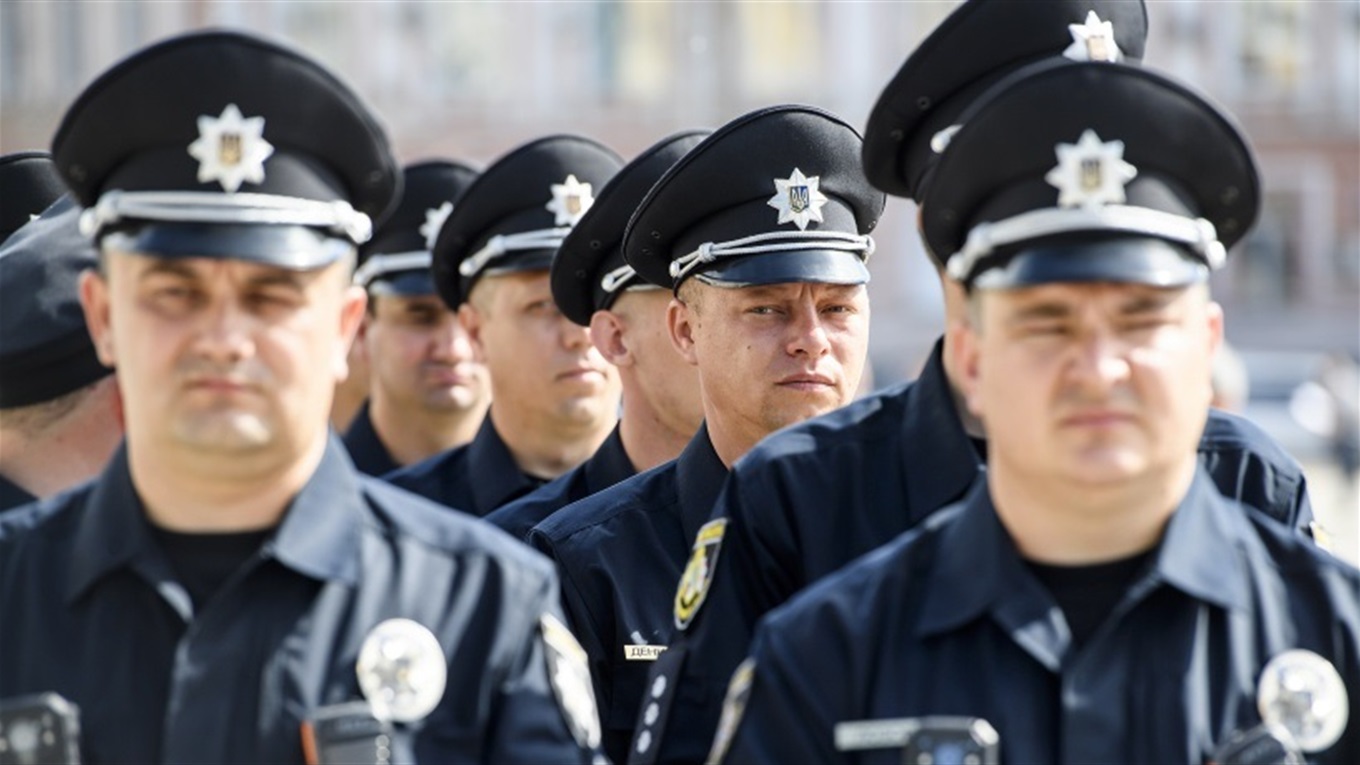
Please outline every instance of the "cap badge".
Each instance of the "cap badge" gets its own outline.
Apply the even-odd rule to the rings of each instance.
[[[574,174],[569,174],[562,184],[551,184],[552,199],[545,207],[555,215],[554,226],[574,226],[592,205],[594,201],[591,183],[580,183]]]
[[[1126,200],[1124,186],[1137,175],[1137,168],[1123,160],[1124,141],[1103,142],[1093,130],[1086,129],[1076,144],[1059,143],[1054,147],[1059,164],[1045,175],[1045,180],[1059,190],[1058,206],[1064,208],[1079,207],[1093,210],[1104,204],[1120,204]]]
[[[1337,742],[1346,729],[1349,715],[1348,697],[1344,683],[1334,666],[1321,656],[1309,650],[1291,649],[1274,656],[1265,666],[1258,681],[1257,704],[1262,720],[1267,724],[1280,726],[1289,732],[1296,744],[1305,752],[1321,752]]]
[[[264,181],[264,162],[274,153],[274,147],[262,137],[265,121],[263,117],[244,118],[236,104],[228,104],[218,117],[204,115],[197,118],[199,136],[188,148],[188,153],[200,162],[197,177],[198,182],[205,183],[215,180],[229,193],[237,191],[244,182],[258,184]]]
[[[1102,21],[1094,11],[1089,11],[1084,24],[1068,24],[1073,41],[1063,52],[1063,57],[1077,61],[1119,62],[1123,56],[1115,40],[1112,22]]]
[[[425,223],[419,228],[419,232],[424,239],[427,248],[432,249],[443,225],[453,210],[453,205],[451,201],[446,201],[437,208],[430,208],[425,211]]]
[[[428,628],[410,619],[395,618],[381,622],[368,633],[360,649],[356,666],[356,673],[360,688],[369,703],[375,718],[384,721],[409,723],[421,720],[434,710],[444,695],[448,673],[446,659],[438,640]]]
[[[823,222],[821,208],[829,199],[819,191],[820,176],[805,177],[799,168],[795,168],[788,179],[774,179],[775,193],[766,204],[778,210],[778,224],[794,222],[800,230],[805,230],[810,221]]]

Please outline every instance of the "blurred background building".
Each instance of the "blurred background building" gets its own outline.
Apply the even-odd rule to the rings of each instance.
[[[551,132],[579,132],[607,142],[627,156],[680,128],[718,125],[753,108],[780,101],[818,104],[862,126],[878,92],[919,40],[955,6],[954,0],[785,2],[625,1],[462,2],[266,0],[46,1],[0,0],[0,151],[46,147],[64,108],[90,79],[131,50],[178,31],[207,26],[242,27],[293,42],[341,73],[383,114],[402,160],[444,155],[485,164],[521,142]],[[1209,93],[1236,114],[1258,151],[1266,193],[1262,220],[1214,282],[1227,314],[1229,337],[1241,355],[1251,390],[1246,410],[1304,460],[1330,469],[1328,437],[1289,414],[1289,402],[1300,385],[1321,374],[1335,353],[1360,356],[1360,0],[1160,0],[1149,3],[1150,31],[1146,64],[1173,73]],[[872,289],[876,327],[871,346],[873,372],[880,386],[913,376],[941,329],[939,290],[914,231],[915,210],[893,199],[878,232]],[[1339,500],[1352,524],[1357,513],[1355,483],[1341,480]]]

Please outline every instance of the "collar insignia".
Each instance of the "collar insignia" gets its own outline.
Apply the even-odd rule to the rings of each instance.
[[[779,211],[778,224],[794,222],[800,230],[805,230],[810,221],[823,222],[821,208],[829,199],[819,191],[820,176],[805,177],[800,169],[795,168],[788,179],[774,179],[776,192],[766,203]]]
[[[1059,164],[1046,174],[1045,180],[1059,190],[1058,206],[1064,208],[1079,207],[1093,209],[1105,204],[1119,204],[1126,200],[1124,186],[1137,175],[1137,168],[1123,160],[1125,144],[1121,141],[1102,142],[1093,130],[1086,129],[1076,144],[1059,143],[1054,147]]]
[[[580,183],[574,174],[569,174],[562,184],[551,184],[552,199],[545,207],[555,215],[554,226],[574,226],[591,206],[594,201],[591,183]]]
[[[1068,24],[1073,41],[1063,52],[1063,57],[1077,61],[1119,62],[1123,55],[1116,42],[1112,22],[1102,21],[1094,11],[1089,11],[1084,24]]]
[[[216,180],[227,193],[236,192],[244,182],[258,184],[264,181],[264,162],[274,153],[274,147],[262,137],[265,121],[263,117],[244,118],[236,104],[228,104],[219,117],[203,115],[196,120],[200,136],[188,148],[188,153],[199,161],[198,182],[205,183]]]
[[[451,201],[446,201],[437,208],[430,208],[425,211],[425,223],[418,230],[424,239],[427,249],[433,249],[437,237],[441,228],[453,210],[453,205]]]

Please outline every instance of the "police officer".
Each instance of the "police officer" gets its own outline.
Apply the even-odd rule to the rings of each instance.
[[[775,436],[753,451],[733,474],[713,513],[729,520],[710,590],[688,629],[655,668],[665,687],[656,724],[638,727],[650,746],[631,754],[638,761],[694,762],[702,759],[710,745],[727,679],[742,658],[758,618],[806,585],[900,534],[940,507],[960,499],[980,473],[988,452],[982,425],[961,406],[959,376],[949,360],[947,339],[939,340],[918,380],[859,401],[839,412]],[[865,173],[880,189],[917,199],[942,173],[934,164],[965,109],[987,87],[1019,67],[1043,59],[1132,61],[1141,57],[1147,26],[1142,3],[1125,1],[1043,0],[1036,2],[969,1],[957,8],[910,56],[882,94],[870,118],[863,153]],[[1220,490],[1293,525],[1306,527],[1311,518],[1302,471],[1295,461],[1257,427],[1240,418],[1214,411],[1200,440],[1200,456]],[[967,313],[963,288],[949,276],[926,242],[941,276],[947,323],[957,321]]]
[[[1360,760],[1360,727],[1348,717],[1348,702],[1360,688],[1360,572],[1322,552],[1304,536],[1221,495],[1194,455],[1211,398],[1210,360],[1222,334],[1222,311],[1209,299],[1207,279],[1258,214],[1259,189],[1251,152],[1229,119],[1188,88],[1136,66],[1082,62],[1040,67],[981,98],[952,137],[923,200],[924,236],[970,294],[967,318],[950,328],[951,348],[967,408],[987,426],[989,457],[986,478],[961,502],[768,614],[735,681],[713,758],[734,762],[960,762],[1301,762],[1350,763]]]
[[[637,210],[625,236],[624,256],[643,279],[672,288],[676,296],[668,308],[669,337],[699,373],[705,424],[677,459],[562,509],[530,532],[529,542],[557,560],[569,622],[584,644],[602,710],[607,754],[620,762],[626,757],[650,662],[665,650],[677,625],[671,614],[672,593],[681,612],[699,599],[723,535],[722,521],[705,524],[722,483],[733,463],[774,430],[849,403],[857,390],[866,355],[869,315],[866,260],[874,247],[869,235],[881,215],[885,197],[867,184],[859,165],[860,137],[852,127],[829,113],[803,105],[761,109],[732,121],[694,148],[660,179]]]
[[[671,344],[665,323],[670,291],[641,279],[623,259],[621,244],[628,219],[658,178],[706,135],[706,131],[688,131],[664,138],[621,169],[599,192],[596,199],[558,248],[549,273],[554,301],[567,319],[589,328],[594,346],[618,371],[622,392],[620,422],[594,456],[567,474],[486,516],[487,520],[522,540],[535,525],[557,510],[640,472],[676,458],[697,430],[703,416],[699,399],[697,375]]]
[[[438,297],[430,275],[430,245],[457,198],[476,176],[476,172],[464,165],[439,159],[406,166],[400,204],[360,250],[355,282],[367,290],[369,298],[366,316],[355,343],[371,376],[370,394],[342,439],[358,469],[370,475],[382,475],[470,441],[480,426],[491,398],[486,366],[475,360],[471,343],[454,314]]]
[[[20,212],[25,222],[0,245],[0,512],[51,495],[92,478],[102,470],[122,436],[119,396],[112,370],[100,363],[79,306],[79,275],[96,264],[93,246],[78,230],[79,207],[67,197],[42,210],[62,185],[48,154],[26,153],[0,159],[0,177],[4,185],[5,213]],[[43,212],[31,221],[23,210],[36,209]]]
[[[364,310],[364,292],[350,283],[354,252],[396,195],[401,177],[378,122],[354,95],[319,64],[265,40],[216,30],[173,38],[132,55],[92,83],[68,111],[54,139],[54,157],[100,247],[100,272],[82,279],[82,301],[100,358],[117,366],[125,397],[127,439],[93,484],[0,518],[0,609],[7,623],[0,640],[0,699],[6,699],[7,751],[26,746],[33,762],[58,759],[50,748],[77,737],[81,757],[94,762],[283,762],[376,760],[589,762],[599,728],[577,647],[557,617],[555,577],[547,561],[476,522],[357,473],[327,426],[330,394]]]
[[[433,248],[433,276],[441,297],[458,315],[491,376],[492,404],[472,442],[386,476],[391,482],[453,508],[482,516],[562,475],[587,460],[602,445],[617,422],[619,387],[617,372],[592,345],[587,331],[563,316],[554,303],[549,283],[549,269],[553,254],[594,201],[594,195],[624,164],[617,154],[597,142],[579,136],[559,135],[535,140],[508,153],[485,170],[464,193],[441,228]]]

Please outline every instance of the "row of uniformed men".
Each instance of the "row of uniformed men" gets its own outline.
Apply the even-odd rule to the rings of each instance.
[[[103,255],[80,289],[99,358],[118,366],[127,412],[127,442],[93,486],[7,519],[0,607],[24,620],[15,641],[31,660],[0,675],[0,697],[51,689],[78,702],[87,721],[84,746],[103,757],[182,759],[294,758],[330,715],[361,695],[403,757],[560,760],[603,748],[615,761],[790,761],[965,754],[978,760],[1232,759],[1235,749],[1301,750],[1342,763],[1356,753],[1343,708],[1356,683],[1357,576],[1307,540],[1311,514],[1300,468],[1250,422],[1208,410],[1208,364],[1223,324],[1203,282],[1254,220],[1259,199],[1251,151],[1227,118],[1180,84],[1138,67],[1147,25],[1141,2],[965,2],[910,57],[879,99],[864,141],[845,122],[812,107],[764,108],[710,133],[672,135],[627,164],[591,140],[561,135],[521,146],[478,175],[452,162],[422,163],[397,176],[371,116],[313,63],[255,39],[217,32],[168,42],[137,55],[97,81],[70,111],[53,145],[57,166],[79,203],[51,210],[4,246],[51,268],[42,230],[96,233]],[[950,327],[917,382],[851,404],[866,354],[868,254],[884,198],[874,187],[918,201],[926,248],[937,259]],[[404,488],[498,524],[554,559],[560,583],[529,556],[462,519],[353,475],[320,426],[348,333],[358,327],[373,389],[344,439],[357,466]],[[141,103],[166,123],[113,139],[89,127],[146,83],[167,81],[173,70],[211,81]],[[91,692],[121,673],[155,678],[140,700],[154,719],[94,703]],[[338,136],[322,147],[291,100],[305,80]],[[336,279],[355,245],[369,309]],[[291,73],[292,96],[240,85],[262,71]],[[758,621],[805,586],[887,542],[884,548]],[[207,670],[201,664],[254,631],[251,651]],[[67,581],[60,604],[26,586],[41,576]],[[557,586],[580,649],[554,617]],[[398,205],[369,236],[365,228],[401,187]],[[95,652],[82,639],[96,629],[114,638]],[[153,612],[153,627],[129,623],[132,612]],[[774,430],[839,409],[763,441]],[[229,58],[241,72],[207,72]]]

